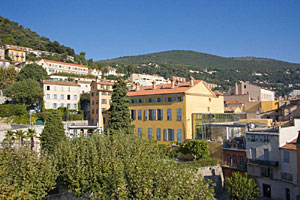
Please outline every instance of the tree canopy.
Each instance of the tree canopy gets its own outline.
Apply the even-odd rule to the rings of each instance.
[[[15,81],[17,74],[16,69],[15,71],[14,67],[10,67],[6,68],[4,67],[0,67],[0,89],[3,89],[8,86],[12,85]]]
[[[40,85],[37,81],[30,79],[24,79],[26,80],[19,81],[15,83],[9,87],[4,90],[4,95],[9,97],[14,100],[20,104],[24,104],[29,106],[32,105],[37,102],[43,98],[43,90],[40,86]]]
[[[120,131],[122,130],[127,133],[132,133],[133,129],[133,127],[131,124],[131,120],[130,115],[128,111],[129,103],[130,101],[128,96],[127,95],[128,89],[125,80],[122,78],[118,78],[117,82],[114,84],[113,88],[112,99],[111,97],[112,102],[110,106],[109,113],[110,116],[109,121],[109,131]]]
[[[27,79],[30,79],[38,81],[44,80],[49,78],[46,71],[42,66],[35,64],[27,64],[29,65],[24,65],[26,66],[22,68],[17,77],[17,80],[20,81]]]

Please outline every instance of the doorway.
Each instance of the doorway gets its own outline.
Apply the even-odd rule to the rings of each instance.
[[[271,186],[267,184],[263,184],[263,196],[269,198],[271,198]]]

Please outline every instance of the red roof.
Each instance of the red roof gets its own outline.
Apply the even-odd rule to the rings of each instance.
[[[243,102],[239,101],[224,101],[225,104],[245,104]]]
[[[224,96],[224,94],[218,91],[214,91],[215,95],[222,96]]]
[[[1,62],[9,62],[9,60],[4,59],[0,59]]]
[[[69,65],[83,68],[88,68],[88,66],[75,64],[71,63],[68,63],[57,61],[52,60],[42,59],[43,60],[46,62],[53,63],[61,64],[65,65]]]
[[[169,94],[184,93],[191,88],[190,86],[190,82],[186,82],[176,86],[176,84],[174,88],[171,88],[171,84],[157,85],[156,84],[156,89],[152,89],[152,86],[146,86],[140,87],[140,91],[132,90],[127,93],[127,96],[137,96],[150,95]],[[194,86],[195,85],[201,82],[201,80],[195,80],[194,82]]]
[[[283,149],[292,150],[296,150],[296,145],[295,144],[297,141],[297,139],[294,139],[294,140],[285,145],[279,148]]]
[[[46,80],[41,81],[45,84],[58,85],[63,85],[72,86],[76,86],[80,87],[80,85],[74,82],[60,81]]]

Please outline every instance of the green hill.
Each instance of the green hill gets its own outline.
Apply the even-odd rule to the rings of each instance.
[[[191,75],[199,79],[218,84],[222,87],[218,89],[225,91],[237,81],[241,80],[251,82],[273,90],[277,90],[277,95],[285,95],[294,89],[300,89],[299,85],[300,75],[300,64],[291,63],[267,58],[245,57],[239,57],[229,58],[192,51],[182,50],[174,50],[168,51],[147,54],[134,56],[126,56],[112,59],[97,61],[103,65],[128,65],[130,64],[136,66],[134,71],[140,73],[159,74],[167,78],[171,77],[173,75],[183,76],[187,78]],[[193,73],[189,70],[198,71]],[[156,64],[148,65],[150,63],[154,63]]]

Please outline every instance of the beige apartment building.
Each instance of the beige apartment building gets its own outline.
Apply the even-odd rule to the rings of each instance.
[[[151,86],[153,81],[155,81],[157,85],[163,84],[167,84],[171,82],[163,77],[158,75],[142,74],[133,73],[129,78],[129,81],[133,83],[135,83],[139,82],[140,86]]]
[[[7,48],[6,51],[7,56],[9,56],[12,60],[13,61],[17,63],[21,63],[26,61],[26,51],[17,47],[9,47],[11,48]]]
[[[65,73],[71,73],[76,74],[87,75],[88,73],[88,67],[84,65],[81,65],[70,63],[61,62],[52,60],[42,59],[36,62],[38,63],[36,64],[40,65],[47,71],[48,75],[60,72]]]
[[[77,110],[78,109],[78,105],[80,98],[80,85],[74,82],[59,81],[43,80],[42,85],[44,93],[44,99],[43,97],[45,108],[48,109],[56,109],[60,107],[66,107],[69,109],[73,109]]]
[[[5,49],[0,47],[0,60],[6,59],[5,58]]]
[[[109,116],[107,111],[110,107],[111,102],[111,98],[113,90],[112,88],[114,84],[115,81],[111,80],[102,79],[95,80],[91,83],[90,102],[90,120],[92,124],[95,124],[102,130],[106,128],[108,124],[108,120]]]

